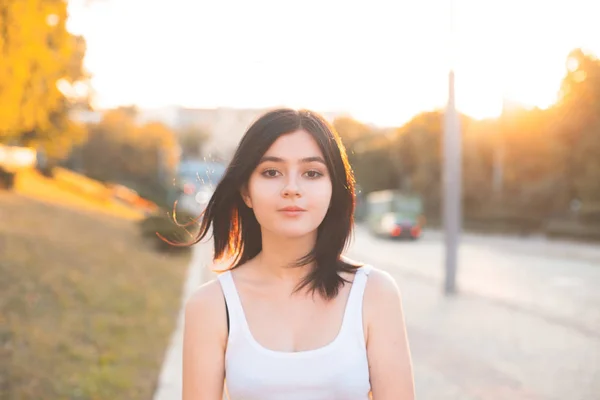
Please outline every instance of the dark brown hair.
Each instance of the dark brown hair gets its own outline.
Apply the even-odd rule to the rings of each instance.
[[[215,260],[232,259],[231,269],[235,268],[254,258],[262,249],[261,229],[252,209],[246,206],[241,196],[241,190],[246,184],[262,157],[270,147],[280,136],[300,130],[308,132],[315,140],[323,153],[332,182],[332,195],[330,208],[319,227],[315,246],[310,253],[298,260],[294,266],[301,266],[314,263],[315,267],[297,287],[296,292],[307,287],[313,292],[317,291],[327,299],[335,298],[345,281],[338,273],[343,272],[354,272],[357,267],[342,260],[341,255],[351,237],[354,221],[355,196],[354,177],[343,145],[334,128],[319,114],[306,110],[296,110],[284,108],[270,111],[259,118],[251,125],[242,138],[232,159],[223,177],[218,184],[203,214],[199,232],[193,243],[197,243],[206,237],[212,226]]]

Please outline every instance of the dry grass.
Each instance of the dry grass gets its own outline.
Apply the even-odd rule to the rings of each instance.
[[[115,216],[132,220],[138,220],[143,217],[143,213],[113,199],[108,196],[108,190],[101,190],[105,187],[99,183],[92,184],[90,179],[66,170],[58,168],[54,179],[44,177],[32,170],[23,172],[17,176],[15,191],[24,196],[67,207],[82,210],[92,211],[96,213]]]
[[[0,192],[0,330],[0,398],[9,400],[68,399],[113,400],[151,399],[165,351],[176,320],[189,254],[170,255],[158,254],[142,241],[132,215],[119,208],[103,208],[92,201],[67,194],[60,196],[61,189],[52,185],[52,180],[33,180],[20,182],[19,191],[27,186],[26,195]]]

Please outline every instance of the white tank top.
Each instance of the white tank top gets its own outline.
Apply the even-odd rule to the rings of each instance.
[[[363,296],[367,279],[372,266],[362,266],[356,273],[345,308],[342,325],[337,337],[330,343],[317,349],[297,352],[283,352],[265,348],[255,340],[249,328],[237,290],[230,271],[222,273],[218,277],[223,290],[229,313],[230,327],[225,360],[226,389],[230,400],[368,400],[370,391],[369,371],[362,315]]]

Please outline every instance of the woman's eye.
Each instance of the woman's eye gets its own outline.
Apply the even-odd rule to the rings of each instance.
[[[317,178],[321,176],[323,176],[323,174],[318,171],[312,170],[311,171],[307,171],[306,174],[308,177],[312,179]]]
[[[277,176],[279,172],[276,170],[272,169],[268,169],[268,170],[263,171],[262,175],[263,175],[270,178],[275,177]]]

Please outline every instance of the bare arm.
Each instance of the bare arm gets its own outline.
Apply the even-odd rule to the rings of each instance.
[[[224,300],[219,281],[212,281],[202,286],[188,301],[185,308],[185,323],[183,345],[183,400],[222,400],[225,370],[224,361],[227,333]]]
[[[400,293],[396,283],[390,275],[378,270],[373,270],[370,275],[365,293],[365,312],[367,328],[367,349],[373,400],[414,400],[415,396],[412,364],[406,330]]]

